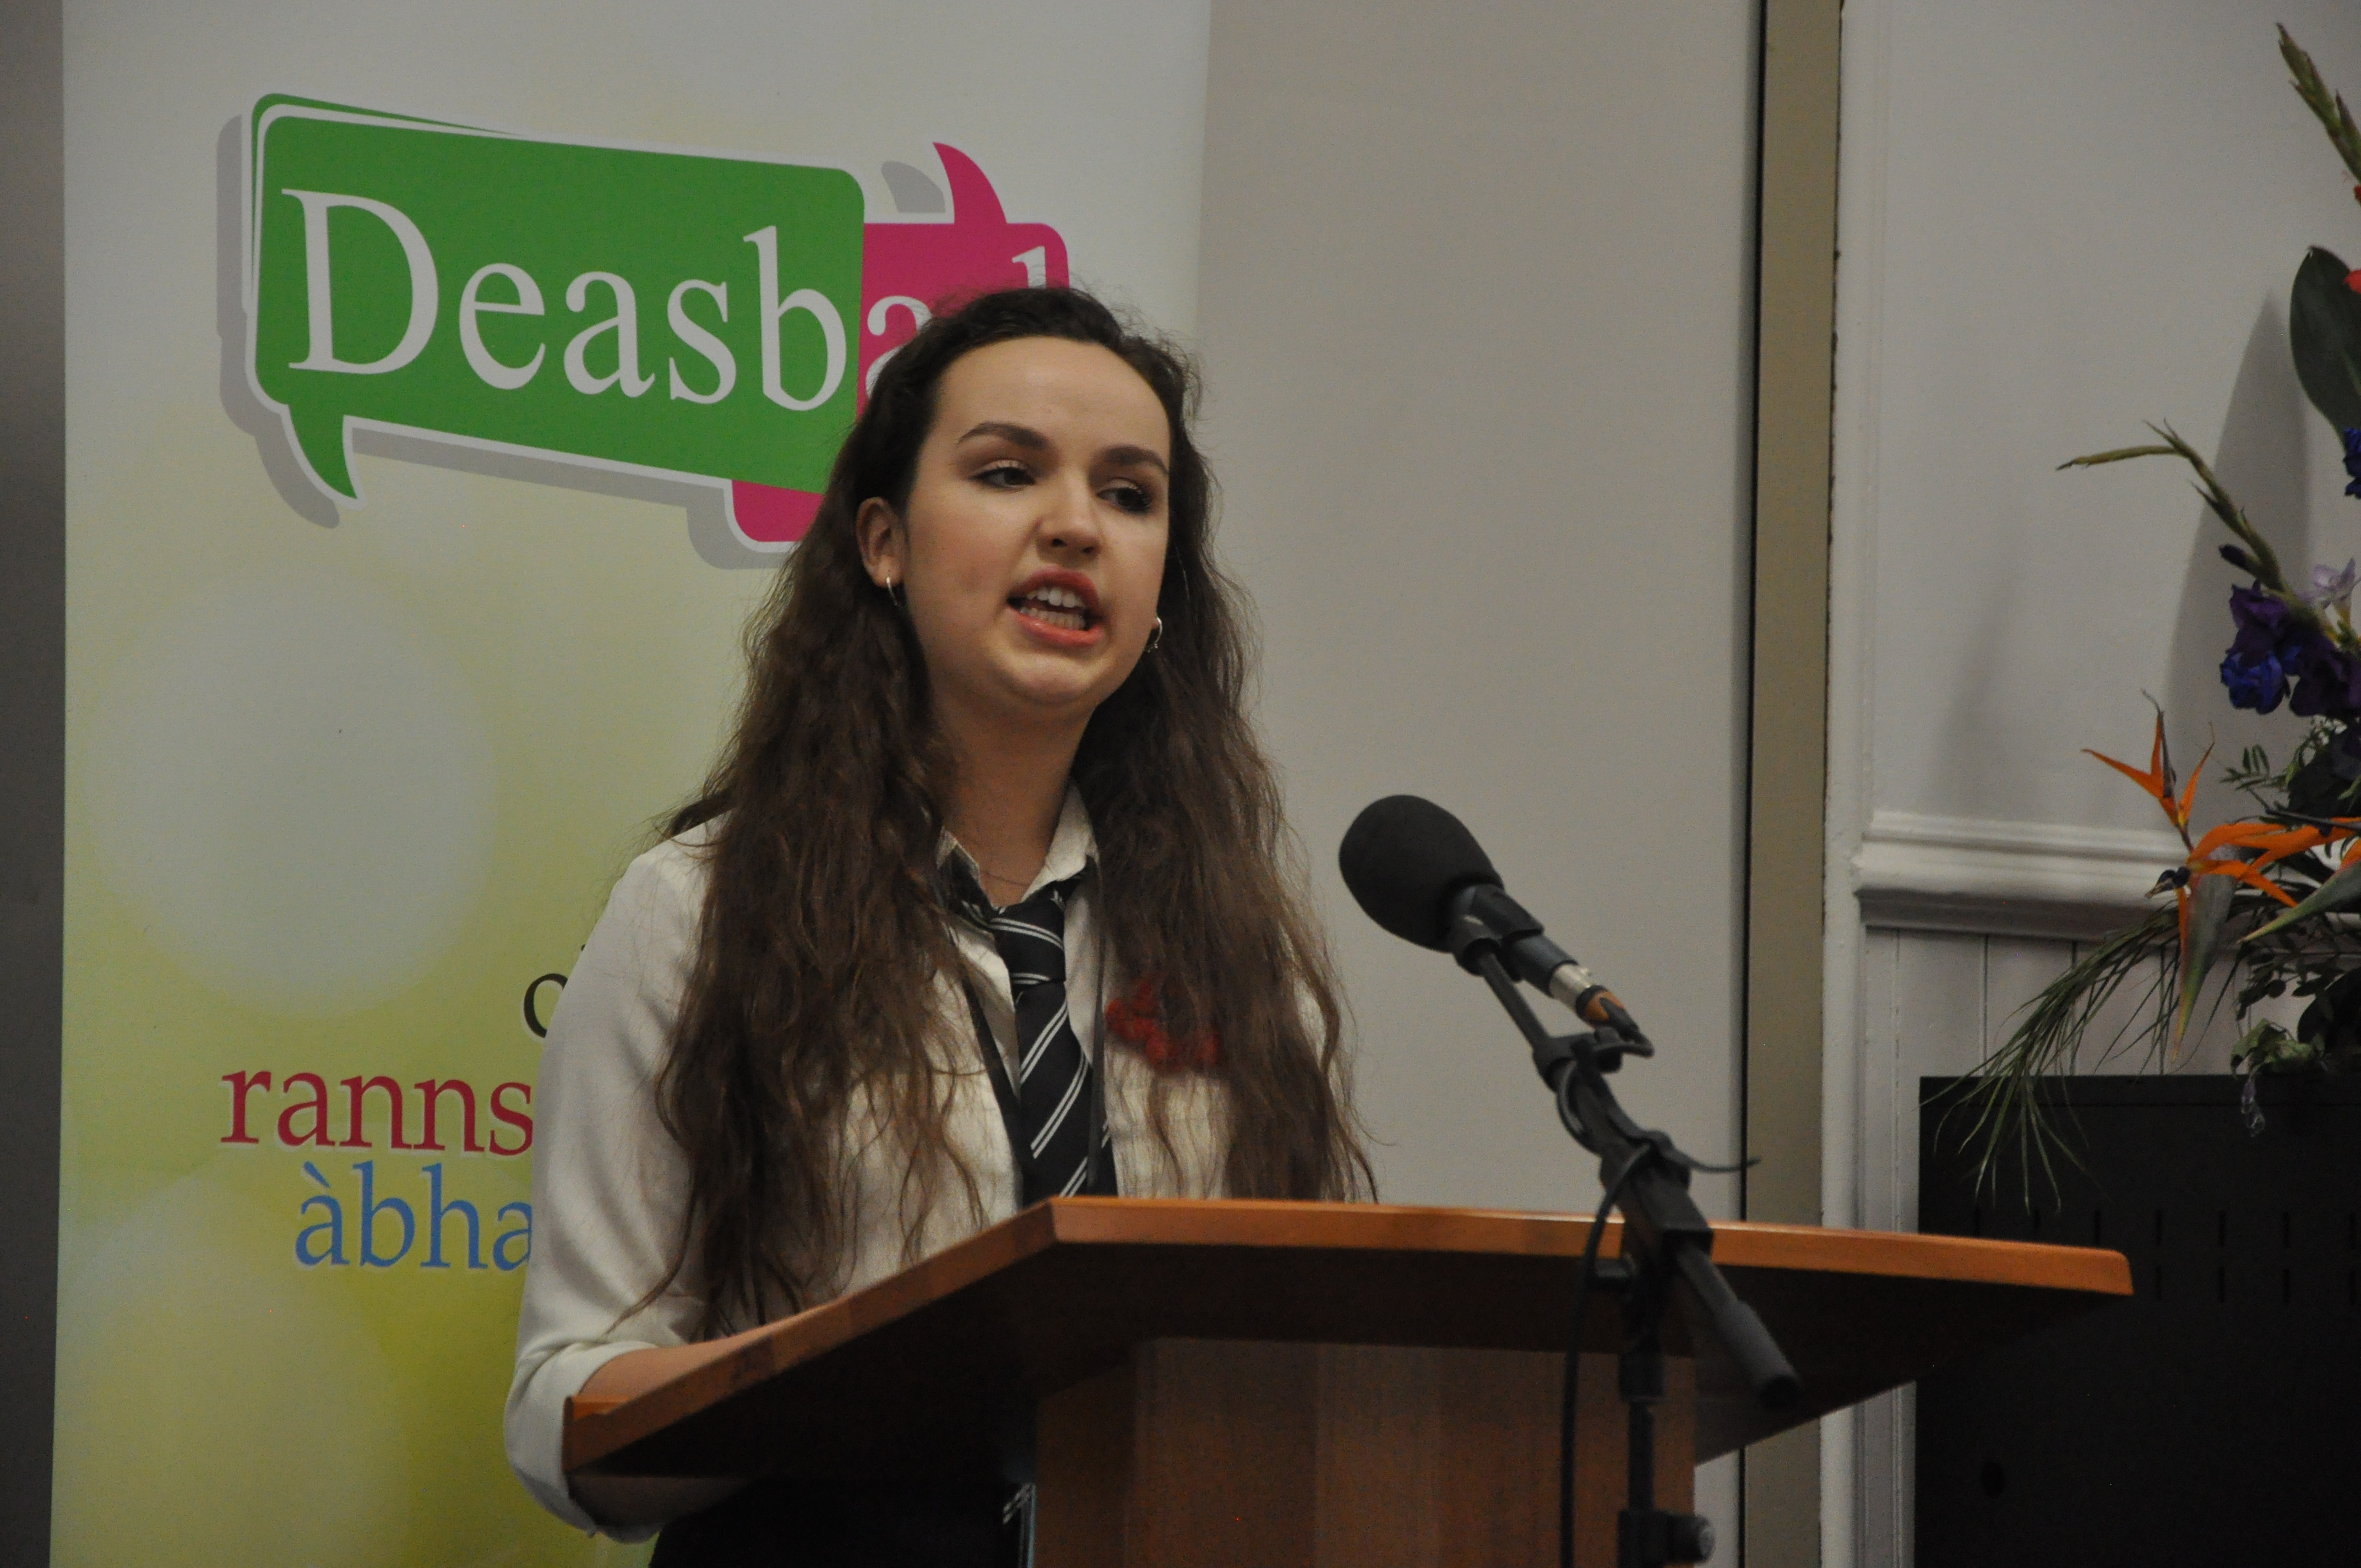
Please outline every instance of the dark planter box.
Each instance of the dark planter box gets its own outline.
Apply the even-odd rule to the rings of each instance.
[[[2136,1298],[1927,1377],[1918,1385],[1916,1530],[1917,1568],[1992,1568],[2000,1564],[2115,1565],[2316,1563],[2361,1561],[2361,1081],[2310,1079],[2263,1081],[2267,1131],[2251,1137],[2239,1113],[2237,1079],[2175,1076],[2053,1079],[2041,1087],[2081,1158],[2026,1182],[2014,1168],[1979,1192],[1972,1156],[1960,1145],[1967,1115],[1944,1116],[1954,1079],[1922,1080],[1919,1222],[1924,1232],[2114,1248],[2129,1257]]]

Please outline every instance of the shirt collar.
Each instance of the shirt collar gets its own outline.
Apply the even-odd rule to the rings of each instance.
[[[1044,862],[1024,894],[1011,903],[1021,903],[1049,885],[1075,878],[1095,864],[1095,839],[1088,813],[1078,790],[1070,784],[1063,798],[1060,817]],[[983,883],[978,863],[946,828],[938,845],[938,866],[958,860],[963,863],[979,886]]]

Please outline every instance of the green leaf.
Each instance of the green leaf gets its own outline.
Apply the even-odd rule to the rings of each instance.
[[[2238,884],[2227,875],[2210,875],[2197,878],[2191,891],[2188,937],[2180,959],[2179,995],[2172,1036],[2177,1047],[2185,1035],[2187,1026],[2207,975],[2229,946],[2222,940]]]
[[[2361,298],[2345,282],[2351,269],[2332,252],[2314,247],[2300,268],[2291,292],[2290,332],[2294,362],[2302,387],[2317,409],[2339,430],[2361,429]]]
[[[2301,1041],[2279,1024],[2267,1020],[2257,1023],[2233,1049],[2232,1061],[2234,1069],[2248,1073],[2297,1071],[2318,1064],[2322,1052],[2319,1043]]]
[[[2361,904],[2361,861],[2340,870],[2306,899],[2242,938],[2242,943],[2266,937],[2310,917]]]
[[[2180,455],[2180,448],[2167,444],[2146,444],[2090,454],[2068,459],[2059,466],[2060,469],[2100,466],[2146,456]]]
[[[2069,1133],[2055,1122],[2038,1090],[2042,1075],[2073,1070],[2084,1036],[2128,983],[2134,1003],[2103,1048],[2110,1057],[2130,1039],[2147,1042],[2151,1054],[2163,1044],[2170,1021],[2169,982],[2158,959],[2172,950],[2177,938],[2177,907],[2169,902],[2094,945],[2021,1011],[2021,1020],[1999,1049],[1959,1085],[1938,1129],[1940,1135],[1960,1114],[1967,1145],[1978,1152],[1978,1191],[1988,1190],[2005,1164],[2017,1166],[2028,1205],[2033,1200],[2037,1172],[2057,1189],[2055,1155],[2080,1162]]]

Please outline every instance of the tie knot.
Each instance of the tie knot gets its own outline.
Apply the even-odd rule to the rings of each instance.
[[[1062,883],[1044,889],[1021,903],[991,912],[986,923],[1009,973],[1012,992],[1018,997],[1038,985],[1064,983],[1066,974],[1062,914],[1068,886]]]
[[[954,856],[946,865],[953,902],[963,917],[991,937],[1009,972],[1012,993],[1017,997],[1040,984],[1063,984],[1066,977],[1063,921],[1064,905],[1079,876],[1047,885],[1019,903],[1003,907],[989,904],[964,857]]]

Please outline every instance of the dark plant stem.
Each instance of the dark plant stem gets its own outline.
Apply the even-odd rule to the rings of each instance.
[[[2165,455],[2180,457],[2194,470],[2196,488],[2217,518],[2246,545],[2255,563],[2258,584],[2289,603],[2311,626],[2325,630],[2317,611],[2287,587],[2276,553],[2223,486],[2204,458],[2168,424],[2148,426],[2165,444],[2129,447],[2078,456],[2059,465],[2060,469],[2094,466],[2146,456]]]
[[[2361,130],[2341,95],[2329,90],[2310,56],[2296,44],[2283,24],[2279,28],[2280,52],[2291,73],[2293,89],[2322,123],[2332,142],[2356,181],[2361,181]],[[2356,199],[2361,201],[2361,190],[2356,190]]]

